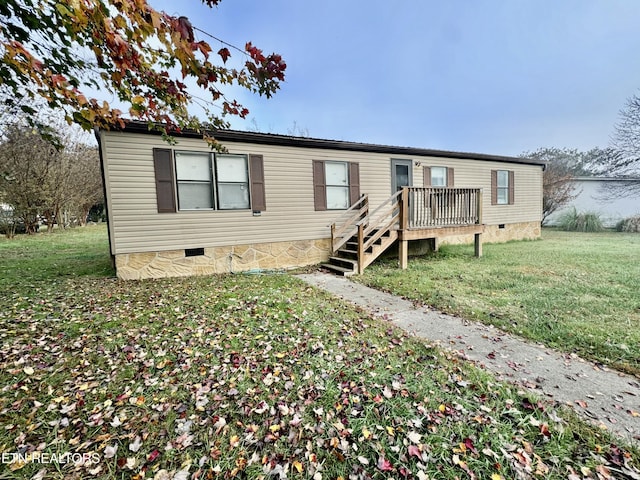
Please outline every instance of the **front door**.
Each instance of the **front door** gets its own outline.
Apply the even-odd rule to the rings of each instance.
[[[406,186],[412,186],[412,160],[405,160],[391,159],[392,169],[392,194],[396,193],[399,190]]]

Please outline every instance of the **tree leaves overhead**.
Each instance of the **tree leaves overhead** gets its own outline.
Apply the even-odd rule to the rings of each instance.
[[[144,0],[96,0],[60,2],[52,0],[8,0],[0,4],[0,82],[6,98],[44,98],[50,107],[64,109],[68,122],[75,122],[84,128],[121,126],[125,115],[138,119],[163,123],[167,132],[187,128],[199,130],[204,124],[219,128],[228,126],[226,115],[247,116],[248,110],[233,99],[225,98],[222,90],[225,86],[238,85],[260,95],[271,97],[284,79],[286,65],[279,54],[266,55],[249,41],[235,68],[228,65],[232,56],[229,49],[222,48],[213,56],[211,45],[195,37],[198,32],[186,16],[175,17],[154,9]],[[188,109],[197,104],[205,110],[207,119],[196,119]],[[104,99],[113,97],[129,106],[128,112],[122,112]],[[198,87],[206,93],[202,102],[189,89]],[[90,96],[89,91],[103,90],[106,94],[101,98]],[[33,111],[26,105],[22,110],[38,123]],[[219,0],[202,0],[209,8],[218,5]],[[223,110],[211,109],[215,105]]]

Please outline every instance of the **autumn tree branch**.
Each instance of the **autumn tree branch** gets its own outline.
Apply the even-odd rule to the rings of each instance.
[[[236,85],[262,96],[271,97],[284,79],[286,65],[279,54],[266,55],[250,42],[245,45],[240,63],[236,68],[229,65],[232,54],[228,44],[214,52],[206,41],[197,39],[195,33],[205,33],[193,27],[188,18],[169,15],[154,9],[144,0],[93,0],[62,2],[54,0],[8,0],[0,4],[0,83],[6,98],[28,98],[17,106],[34,124],[38,124],[37,111],[30,102],[37,98],[44,99],[48,107],[63,110],[68,123],[74,122],[87,130],[94,127],[107,128],[122,126],[126,117],[148,121],[151,126],[160,126],[166,134],[187,128],[202,132],[203,127],[227,128],[229,114],[245,118],[249,110],[235,100],[224,97],[225,87]],[[206,100],[220,106],[220,112],[209,109],[204,120],[191,114],[196,96],[190,91],[192,85],[204,92]],[[89,91],[108,92],[129,108],[125,113],[104,98],[88,93]],[[201,0],[208,7],[218,5],[218,0]]]

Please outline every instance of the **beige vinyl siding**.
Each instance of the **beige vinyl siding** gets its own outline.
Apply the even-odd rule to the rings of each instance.
[[[447,159],[428,157],[419,160],[423,166],[446,166],[454,169],[455,181],[454,187],[465,188],[483,188],[483,223],[490,225],[541,221],[542,203],[542,167],[538,165],[531,165],[490,161],[483,161],[463,159]],[[491,205],[491,170],[510,170],[514,172],[515,186],[515,197],[513,205]]]
[[[336,211],[315,212],[313,198],[312,159],[362,162],[368,162],[370,155],[361,153],[247,144],[226,144],[230,153],[263,155],[264,161],[265,191],[267,208],[258,216],[253,216],[251,210],[157,213],[152,152],[152,147],[163,146],[161,139],[155,135],[103,132],[102,139],[106,162],[105,173],[109,187],[109,211],[113,233],[114,254],[281,241],[317,239],[330,237],[329,226],[340,212]],[[387,158],[374,168],[361,169],[361,192],[371,194],[371,200],[380,203],[390,194],[390,160]],[[178,145],[171,147],[177,150],[210,151],[206,143],[195,139],[179,139]]]
[[[341,211],[314,211],[312,160],[326,160],[358,162],[360,166],[360,192],[367,195],[372,209],[391,195],[391,158],[414,160],[413,179],[416,186],[422,186],[422,166],[429,165],[449,166],[455,168],[455,187],[484,187],[485,223],[501,223],[539,221],[541,206],[541,167],[495,162],[393,155],[378,153],[235,143],[224,143],[230,153],[263,155],[266,207],[260,216],[254,216],[251,210],[204,211],[181,211],[174,213],[157,213],[152,148],[158,147],[207,152],[211,151],[203,140],[178,138],[178,144],[170,147],[157,135],[114,132],[101,132],[110,221],[113,234],[111,240],[114,254],[118,254],[283,241],[321,239],[330,237],[330,225]],[[516,196],[514,205],[490,206],[490,172],[491,168],[515,170]]]

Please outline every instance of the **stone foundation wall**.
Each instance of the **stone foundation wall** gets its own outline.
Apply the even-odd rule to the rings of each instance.
[[[126,280],[225,273],[246,271],[256,269],[286,269],[321,263],[328,259],[330,251],[330,239],[306,240],[204,248],[204,255],[187,257],[184,250],[123,254],[115,255],[117,277]]]
[[[513,240],[531,240],[540,238],[541,234],[541,227],[540,222],[521,222],[523,223],[505,224],[503,228],[499,228],[499,225],[486,225],[485,230],[481,237],[483,243],[501,243]],[[474,239],[474,235],[461,235],[439,238],[438,241],[439,244],[462,244],[473,243]]]
[[[204,255],[187,257],[184,250],[123,254],[115,255],[117,277],[126,280],[238,272],[256,269],[287,269],[317,264],[326,261],[330,254],[330,239],[320,239],[243,245],[205,248]],[[506,224],[502,229],[497,225],[487,225],[482,236],[482,243],[492,243],[539,238],[541,234],[540,222],[524,222],[515,224]],[[474,239],[473,235],[460,235],[438,238],[436,242],[429,240],[411,241],[410,255],[424,254],[442,244],[452,244],[473,243]],[[397,256],[397,248],[391,248],[389,252]]]

